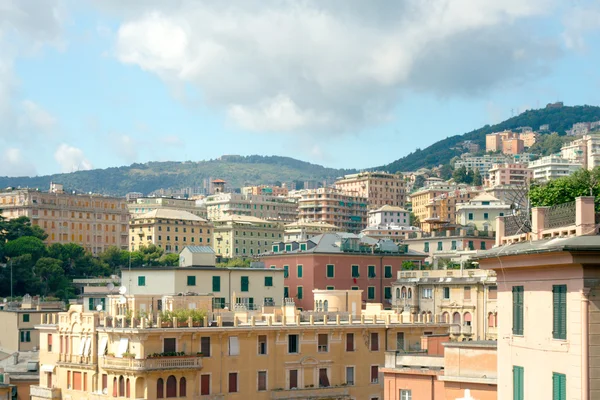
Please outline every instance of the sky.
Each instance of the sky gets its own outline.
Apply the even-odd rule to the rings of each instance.
[[[567,105],[600,105],[600,1],[576,0],[211,0],[0,0],[0,176],[42,175],[155,161],[201,161],[227,154],[287,156],[331,167],[360,169],[383,165],[446,137],[470,131],[554,101],[563,101]]]

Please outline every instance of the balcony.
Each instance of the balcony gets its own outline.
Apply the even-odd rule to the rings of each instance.
[[[142,371],[165,370],[192,369],[202,369],[202,358],[194,356],[162,357],[143,359],[122,358],[110,357],[101,358],[100,366],[105,369],[119,371]]]
[[[328,387],[308,388],[301,388],[285,390],[271,390],[271,399],[275,400],[278,399],[291,399],[314,400],[319,400],[323,399],[332,400],[349,400],[351,399],[349,387],[333,386]]]
[[[37,398],[44,399],[61,399],[61,388],[49,388],[40,386],[30,385],[30,397],[33,399]]]

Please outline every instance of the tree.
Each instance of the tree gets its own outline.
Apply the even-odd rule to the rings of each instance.
[[[412,212],[410,212],[409,216],[410,226],[418,226],[420,225],[420,221],[418,217]]]
[[[595,196],[595,208],[598,213],[600,210],[600,167],[596,167],[593,171],[582,169],[578,170],[570,176],[553,180],[543,184],[533,184],[530,189],[529,194],[530,202],[532,207],[545,206],[552,206],[573,201],[578,197],[583,196]]]
[[[244,258],[246,259],[238,258],[234,258],[221,263],[217,264],[217,267],[238,268],[249,268],[250,266],[250,259]]]
[[[414,182],[413,189],[418,189],[424,186],[426,179],[426,177],[425,176],[421,174],[422,175],[417,175]]]
[[[128,265],[129,259],[129,252],[125,250],[122,250],[116,246],[111,246],[103,252],[99,254],[98,258],[102,261],[107,264],[111,271],[114,273],[118,271],[121,268]]]
[[[402,270],[413,270],[416,268],[415,264],[411,261],[403,261],[402,264]]]
[[[41,240],[45,240],[48,236],[43,230],[43,229],[36,225],[32,225],[28,217],[19,217],[14,219],[8,220],[0,214],[0,241],[3,242],[14,240],[20,237],[27,236],[35,237]]]
[[[47,250],[42,240],[36,237],[30,236],[24,236],[7,242],[4,246],[4,253],[6,257],[16,257],[26,255],[30,255],[35,263],[40,257],[47,255]]]
[[[475,169],[474,173],[473,174],[472,184],[475,186],[482,186],[483,184],[483,180],[481,175],[479,171],[479,169]]]
[[[54,258],[46,257],[42,257],[35,263],[34,272],[41,282],[42,293],[45,297],[51,292],[55,292],[65,286],[65,282],[63,278],[65,278],[65,272],[62,266],[62,261]],[[66,285],[70,284],[67,280]]]
[[[452,176],[454,170],[450,164],[444,164],[440,169],[439,174],[440,178],[444,180],[448,180],[453,177]]]
[[[167,266],[178,266],[179,264],[179,254],[175,253],[170,253],[165,255],[160,259],[161,266],[162,265]]]
[[[469,175],[465,166],[462,166],[456,169],[455,169],[452,175],[452,177],[456,183],[467,183],[467,184],[471,183],[472,179]]]

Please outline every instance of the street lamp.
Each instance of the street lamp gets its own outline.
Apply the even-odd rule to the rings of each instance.
[[[13,299],[13,263],[11,259],[7,257],[9,261],[10,267],[10,296],[11,302]],[[7,264],[1,264],[2,267],[5,268],[9,265]]]

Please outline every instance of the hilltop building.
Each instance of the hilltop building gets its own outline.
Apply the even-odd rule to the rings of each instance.
[[[214,220],[213,239],[213,246],[218,256],[227,258],[240,257],[253,257],[272,250],[272,244],[283,240],[284,227],[282,222],[276,221],[269,221],[250,216],[231,215],[220,219]]]
[[[551,155],[536,160],[529,163],[528,168],[532,173],[532,178],[537,181],[547,181],[568,176],[572,174],[583,167],[583,165],[563,158],[556,155]]]

